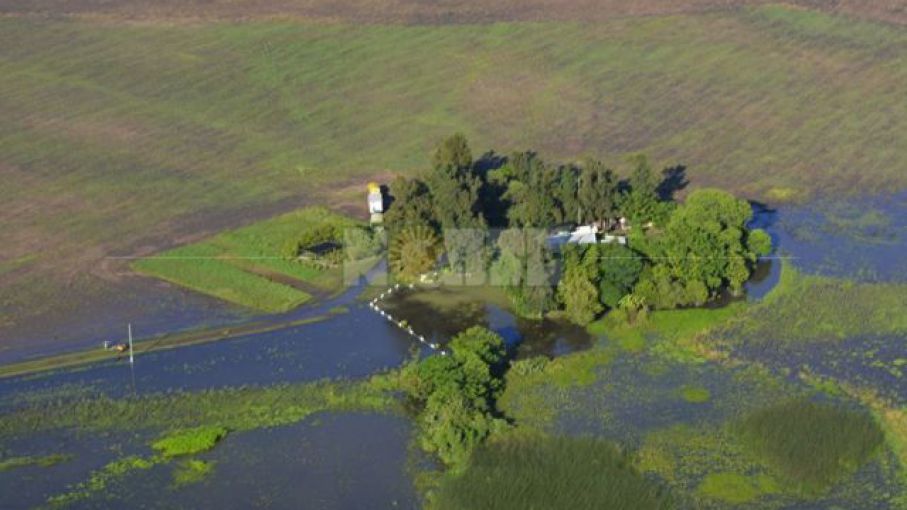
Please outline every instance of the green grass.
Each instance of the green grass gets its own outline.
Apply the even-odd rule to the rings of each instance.
[[[851,474],[878,452],[884,440],[883,432],[873,418],[867,414],[839,409],[831,406],[798,400],[781,404],[753,413],[742,420],[736,431],[745,448],[767,465],[783,480],[804,494],[813,495],[818,494],[834,483]]]
[[[705,476],[698,489],[699,494],[708,499],[713,499],[737,505],[750,502],[764,495],[778,492],[777,483],[772,479],[764,475],[757,477],[749,477],[730,472],[712,473]]]
[[[757,305],[750,308],[728,327],[729,336],[747,338],[757,342],[777,342],[781,343],[815,341],[832,341],[868,335],[899,335],[907,333],[907,283],[859,283],[843,279],[801,273],[789,263],[783,265],[780,283]]]
[[[685,386],[681,388],[680,393],[684,400],[691,403],[704,403],[709,401],[711,397],[710,391],[706,388],[698,386]]]
[[[178,488],[183,486],[197,483],[203,480],[212,473],[214,466],[213,462],[199,460],[197,459],[190,459],[180,463],[174,468],[173,477],[173,485]]]
[[[45,456],[29,456],[0,459],[0,472],[28,466],[32,466],[49,467],[70,460],[73,456],[62,454],[54,454]]]
[[[55,509],[64,508],[89,498],[93,495],[105,491],[111,483],[135,471],[147,470],[161,462],[162,458],[145,458],[133,455],[117,459],[92,472],[87,480],[69,487],[68,491],[48,497],[48,506]]]
[[[445,477],[428,507],[438,510],[455,509],[481,510],[486,509],[551,509],[556,508],[626,510],[666,509],[673,507],[657,486],[642,477],[613,445],[605,441],[589,438],[552,437],[533,434],[516,434],[491,441],[474,453],[468,467],[462,475]]]
[[[646,319],[633,324],[628,324],[618,317],[609,314],[587,326],[589,333],[613,340],[624,349],[631,352],[639,352],[648,346],[655,353],[671,359],[688,362],[705,362],[705,348],[699,340],[712,329],[720,326],[746,309],[746,304],[742,302],[735,302],[723,307],[711,309],[697,308],[670,310],[657,310],[649,313]]]
[[[195,428],[172,431],[152,443],[152,448],[166,458],[194,454],[209,450],[227,435],[227,428],[216,426],[203,426]]]
[[[290,259],[286,247],[306,234],[323,227],[340,229],[357,224],[353,220],[320,208],[306,208],[239,229],[223,233],[198,243],[174,249],[136,262],[133,267],[139,271],[233,303],[269,312],[279,312],[289,310],[310,300],[312,295],[301,289],[283,284],[295,282],[299,285],[309,284],[312,290],[323,290],[338,287],[340,275],[336,271],[324,270]],[[277,278],[289,277],[289,281],[273,281],[275,273]]]
[[[316,412],[353,410],[374,411],[392,411],[397,409],[396,400],[387,391],[389,382],[382,376],[374,376],[370,379],[357,383],[324,381],[313,383],[259,387],[228,388],[196,392],[156,394],[135,398],[114,399],[106,397],[81,398],[76,400],[39,402],[12,413],[0,415],[0,438],[13,437],[45,430],[75,428],[86,431],[149,430],[169,430],[192,429],[200,427],[238,431],[295,423]]]

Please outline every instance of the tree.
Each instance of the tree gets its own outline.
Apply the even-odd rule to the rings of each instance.
[[[556,197],[559,186],[559,173],[557,169],[547,165],[532,152],[515,153],[500,174],[507,180],[507,190],[503,196],[511,205],[507,214],[511,226],[535,228],[549,227],[560,221],[564,214]]]
[[[724,191],[716,189],[699,189],[690,194],[685,203],[672,214],[666,227],[663,242],[667,260],[668,275],[679,283],[686,291],[682,302],[700,304],[726,284],[735,292],[739,292],[748,277],[757,255],[747,247],[746,225],[752,214],[749,204]]]
[[[463,134],[456,133],[440,143],[433,156],[432,164],[433,168],[448,167],[454,168],[461,172],[468,172],[472,167],[473,163],[472,154],[467,140]]]
[[[622,297],[617,304],[618,309],[623,313],[625,318],[628,323],[634,323],[638,318],[646,316],[647,308],[646,299],[639,295],[631,293]]]
[[[397,277],[404,281],[415,281],[421,275],[431,270],[434,266],[441,252],[440,241],[434,231],[428,227],[420,225],[406,227],[393,235],[389,256],[391,269]]]
[[[559,203],[559,208],[560,216],[557,220],[558,223],[582,222],[580,203],[577,196],[578,190],[579,171],[575,166],[567,165],[558,169],[557,187],[555,191],[556,198]]]
[[[621,298],[630,292],[638,280],[643,268],[643,259],[632,250],[623,245],[615,244],[606,244],[598,246],[600,262],[599,291],[600,302],[609,308],[615,308]]]
[[[766,256],[770,254],[772,250],[772,240],[770,235],[764,229],[753,229],[748,232],[747,237],[747,248],[757,256]]]
[[[546,234],[542,229],[523,229],[511,228],[500,233],[497,242],[498,256],[491,269],[492,284],[503,286],[514,307],[516,314],[526,317],[539,318],[553,306],[554,293],[552,280],[554,271],[554,264],[545,244]]]
[[[455,228],[444,230],[444,244],[447,256],[448,264],[452,271],[459,279],[459,283],[473,285],[486,283],[486,274],[491,253],[487,242],[489,233],[483,228]]]
[[[591,322],[604,309],[599,301],[599,294],[597,284],[598,273],[597,260],[597,246],[593,245],[585,248],[575,245],[566,245],[563,250],[564,274],[558,285],[558,296],[563,305],[566,316],[573,322],[580,325],[585,325]]]
[[[657,223],[669,213],[669,207],[660,201],[658,192],[659,182],[653,173],[647,158],[643,155],[635,155],[630,160],[634,167],[629,182],[629,191],[623,196],[620,207],[624,215],[635,225],[644,225],[651,221]]]
[[[432,195],[435,216],[443,229],[458,228],[475,228],[485,226],[481,214],[479,195],[482,180],[473,172],[471,151],[465,138],[460,134],[455,134],[442,142],[435,152],[432,169],[426,179]]]
[[[578,206],[581,212],[580,216],[583,223],[606,220],[612,218],[617,209],[618,195],[618,183],[612,171],[604,166],[600,161],[591,160],[586,163],[580,173],[577,195]]]
[[[394,199],[384,217],[384,223],[388,230],[397,231],[409,226],[424,226],[435,228],[436,223],[431,196],[428,186],[422,181],[414,178],[410,179],[400,176],[395,179],[391,185],[390,192]]]

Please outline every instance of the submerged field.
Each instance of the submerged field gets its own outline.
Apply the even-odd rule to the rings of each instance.
[[[886,297],[875,302],[881,316],[903,316],[907,284],[849,283],[837,278],[803,274],[785,265],[780,283],[761,301],[738,301],[721,308],[655,312],[635,326],[607,318],[589,327],[593,343],[553,358],[521,355],[507,369],[505,389],[496,405],[511,427],[479,448],[462,470],[443,473],[381,419],[367,418],[346,427],[348,413],[390,414],[422,427],[400,395],[397,369],[374,377],[343,362],[329,381],[295,363],[294,346],[311,342],[338,346],[318,366],[363,350],[329,334],[362,314],[375,319],[365,344],[391,341],[380,331],[385,322],[361,304],[350,316],[299,328],[281,348],[265,335],[243,343],[267,350],[222,370],[230,342],[207,345],[202,356],[173,356],[171,363],[151,355],[140,358],[141,373],[159,369],[160,379],[139,378],[140,395],[114,391],[115,381],[127,377],[127,369],[101,366],[9,381],[10,397],[1,403],[0,440],[5,454],[0,484],[9,484],[27,474],[46,473],[44,480],[70,479],[69,485],[46,482],[27,494],[32,502],[47,498],[59,505],[115,506],[141,500],[166,488],[159,497],[177,507],[202,497],[207,490],[227,491],[252,506],[283,507],[281,492],[292,491],[277,470],[291,470],[313,483],[308,490],[328,507],[342,507],[343,494],[357,494],[429,508],[522,508],[561,505],[564,497],[579,505],[609,503],[609,508],[718,509],[900,508],[907,494],[907,455],[903,401],[886,396],[892,388],[885,377],[853,379],[818,366],[823,351],[799,361],[798,371],[754,353],[738,324],[757,325],[791,345],[838,345],[851,355],[837,357],[836,369],[860,367],[865,361],[899,363],[882,355],[866,358],[866,346],[852,336],[842,339],[806,336],[800,332],[824,322],[849,335],[849,315],[833,313],[840,304],[834,299],[800,302],[803,318],[796,329],[778,314],[780,304],[839,286]],[[401,302],[395,314],[424,314],[430,305],[439,323],[484,323],[519,342],[512,328],[492,307],[464,318],[460,312],[485,293],[440,293],[435,289]],[[249,386],[241,368],[272,356],[292,363],[276,365],[271,382]],[[899,324],[879,322],[870,329],[902,353],[906,335]],[[115,455],[90,456],[87,440],[101,436],[119,445]],[[531,355],[538,339],[521,327],[519,334]],[[386,447],[356,438],[388,433]],[[51,440],[77,427],[84,439]],[[320,433],[316,428],[323,412],[337,413]],[[361,444],[365,450],[355,456],[344,444]],[[573,333],[550,328],[550,334],[567,338]],[[306,327],[326,327],[310,339]],[[396,467],[390,469],[379,460],[392,458]],[[269,461],[253,451],[271,451]],[[258,466],[250,476],[242,467]],[[408,468],[399,464],[405,450]]]
[[[125,262],[104,257],[148,255],[270,214],[296,208],[305,200],[359,208],[362,190],[357,183],[379,172],[414,173],[427,163],[429,150],[444,136],[458,130],[496,150],[536,149],[550,160],[577,154],[597,155],[617,165],[628,152],[645,151],[660,165],[684,165],[693,184],[716,184],[768,200],[795,199],[814,194],[889,190],[904,186],[905,107],[899,85],[907,78],[906,38],[898,27],[775,6],[713,12],[610,19],[594,24],[567,22],[432,26],[364,25],[272,21],[168,24],[16,17],[0,19],[0,178],[14,184],[0,189],[0,217],[6,227],[0,234],[0,277],[5,311],[0,326],[14,338],[53,337],[55,317],[77,318],[102,305],[116,311],[125,285],[134,283]],[[62,287],[82,298],[61,303]]]

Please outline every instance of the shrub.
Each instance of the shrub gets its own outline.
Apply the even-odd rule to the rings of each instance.
[[[779,479],[790,480],[798,491],[811,495],[817,494],[838,480],[852,473],[875,453],[883,442],[883,433],[875,421],[868,415],[802,400],[797,400],[771,407],[757,412],[745,418],[737,427],[737,432],[745,448],[779,474]]]
[[[157,450],[165,457],[171,457],[183,455],[189,455],[209,450],[228,433],[225,428],[216,426],[205,426],[196,428],[179,430],[171,432],[153,443],[152,447]]]
[[[463,474],[445,477],[430,504],[436,510],[459,509],[548,509],[565,508],[574,509],[642,510],[671,508],[671,503],[658,487],[640,475],[614,446],[607,442],[590,438],[551,437],[536,434],[514,433],[490,441],[475,450]]]

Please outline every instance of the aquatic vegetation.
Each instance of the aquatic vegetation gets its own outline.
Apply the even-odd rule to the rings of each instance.
[[[97,470],[92,472],[88,480],[73,486],[67,492],[48,498],[48,505],[52,508],[63,508],[89,498],[93,495],[103,491],[113,482],[134,471],[147,470],[164,460],[159,457],[144,458],[139,456],[128,456],[109,463]]]
[[[631,352],[638,352],[648,346],[652,352],[667,359],[682,362],[702,363],[716,356],[711,347],[702,340],[708,332],[742,313],[747,307],[747,303],[735,302],[719,308],[692,308],[673,310],[657,310],[650,313],[645,321],[633,324],[628,324],[616,317],[607,316],[591,324],[587,328],[590,333],[609,339],[613,339],[624,349]]]
[[[755,412],[744,418],[734,430],[747,451],[763,462],[785,482],[791,484],[799,491],[808,495],[818,494],[842,478],[851,474],[878,451],[884,440],[884,435],[878,424],[867,414],[844,410],[825,404],[819,404],[803,400],[795,400]]]
[[[227,428],[215,426],[205,426],[196,428],[171,431],[151,444],[153,448],[166,458],[184,455],[189,455],[209,450],[227,435]]]
[[[442,479],[439,488],[429,499],[429,507],[437,510],[456,509],[505,509],[554,508],[628,510],[668,509],[673,507],[669,498],[659,487],[639,474],[626,457],[611,443],[599,439],[557,437],[527,433],[511,433],[493,439],[475,451],[466,470],[461,474],[449,474]]]
[[[390,411],[398,408],[398,402],[387,390],[396,384],[392,377],[379,375],[363,382],[325,381],[303,384],[285,384],[263,387],[226,388],[195,392],[180,392],[116,399],[103,396],[66,401],[41,403],[0,416],[0,438],[54,429],[75,428],[86,430],[158,429],[163,430],[212,426],[238,431],[297,422],[316,412],[326,410],[355,410]]]
[[[200,482],[210,475],[213,471],[214,466],[213,462],[194,459],[189,459],[179,463],[174,467],[173,476],[173,486],[179,487]]]
[[[779,283],[760,303],[747,308],[746,312],[730,323],[727,329],[720,334],[726,337],[743,336],[747,342],[759,344],[780,344],[815,341],[833,341],[855,336],[894,334],[907,334],[907,284],[897,283],[858,283],[839,278],[803,274],[789,263],[784,263]]]
[[[700,495],[709,499],[715,499],[729,503],[736,504],[748,503],[764,495],[779,492],[778,484],[771,478],[765,475],[750,477],[731,472],[722,472],[707,474],[697,490]]]
[[[0,472],[27,466],[32,466],[49,467],[70,460],[73,456],[65,454],[52,454],[44,456],[29,456],[15,457],[0,459]]]
[[[709,401],[711,394],[707,388],[696,386],[685,386],[680,390],[680,394],[685,401],[692,403],[703,403]]]

